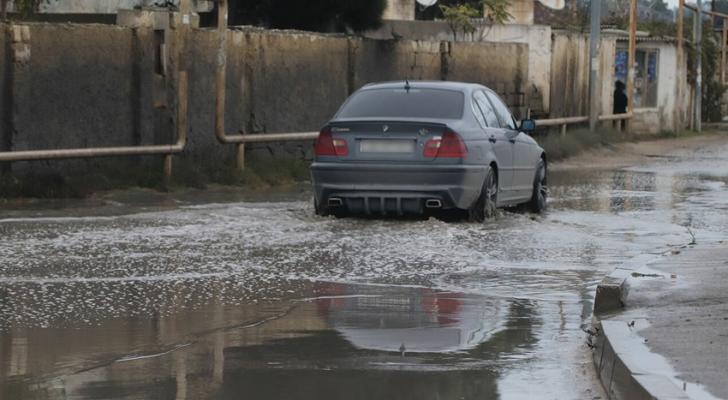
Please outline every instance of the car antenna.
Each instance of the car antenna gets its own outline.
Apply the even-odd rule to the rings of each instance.
[[[404,87],[407,92],[409,92],[411,88],[410,84],[408,79],[406,77],[405,82],[405,87]]]

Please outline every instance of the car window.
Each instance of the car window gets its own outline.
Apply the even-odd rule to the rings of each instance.
[[[474,95],[474,99],[477,105],[480,109],[485,119],[486,125],[489,127],[499,127],[499,123],[498,119],[490,102],[486,99],[485,94],[481,91],[477,91]]]
[[[513,130],[517,129],[512,116],[506,105],[502,102],[498,96],[491,92],[487,93],[488,98],[494,106],[496,114],[498,115],[498,119],[500,122],[500,127]]]
[[[488,127],[482,112],[477,104],[475,99],[474,97],[471,103],[472,103],[472,107],[473,113],[476,119],[481,127],[484,128]]]
[[[348,100],[338,114],[336,118],[390,118],[394,117],[448,119],[461,119],[464,111],[464,95],[461,91],[450,90],[413,88],[406,90],[402,88],[387,88],[385,89],[371,89],[359,91]]]

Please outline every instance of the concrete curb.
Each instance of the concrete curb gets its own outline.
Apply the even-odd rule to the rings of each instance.
[[[594,315],[600,315],[606,313],[623,309],[629,289],[627,279],[633,271],[629,269],[621,268],[617,268],[603,279],[597,287],[594,303]]]
[[[610,400],[638,400],[643,399],[688,400],[691,398],[666,376],[647,372],[640,367],[639,358],[635,356],[637,346],[644,346],[640,337],[633,333],[626,321],[616,321],[606,320],[601,322],[601,333],[597,336],[593,358],[598,376],[607,393]]]

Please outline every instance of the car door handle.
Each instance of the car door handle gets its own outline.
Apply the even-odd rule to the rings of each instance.
[[[496,143],[497,140],[496,139],[494,136],[491,136],[488,140],[492,143]]]

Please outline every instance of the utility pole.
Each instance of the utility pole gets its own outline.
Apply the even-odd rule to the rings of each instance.
[[[702,130],[702,126],[701,122],[702,118],[702,41],[703,19],[702,2],[701,0],[697,0],[697,12],[696,33],[695,31],[696,39],[697,57],[696,64],[696,79],[695,102],[695,123],[696,131],[700,133]]]
[[[628,113],[634,115],[634,95],[635,91],[634,89],[635,73],[636,51],[637,10],[637,0],[631,0],[630,7],[629,23],[630,23],[629,37],[628,60],[627,94],[628,100]],[[631,131],[632,117],[627,121],[628,131]]]
[[[683,66],[687,64],[685,63],[684,40],[684,20],[685,0],[679,0],[678,4],[677,19],[677,59],[678,71],[680,71],[677,76],[676,97],[677,104],[675,114],[675,119],[677,122],[678,129],[682,130],[684,127],[683,115],[681,111],[685,100],[682,88],[687,75],[687,69],[682,70]]]
[[[589,105],[590,115],[589,124],[591,132],[595,132],[597,127],[600,109],[600,83],[599,79],[600,63],[600,47],[601,9],[601,0],[592,0],[591,5],[590,53],[590,78],[589,82],[590,94],[590,107]]]

